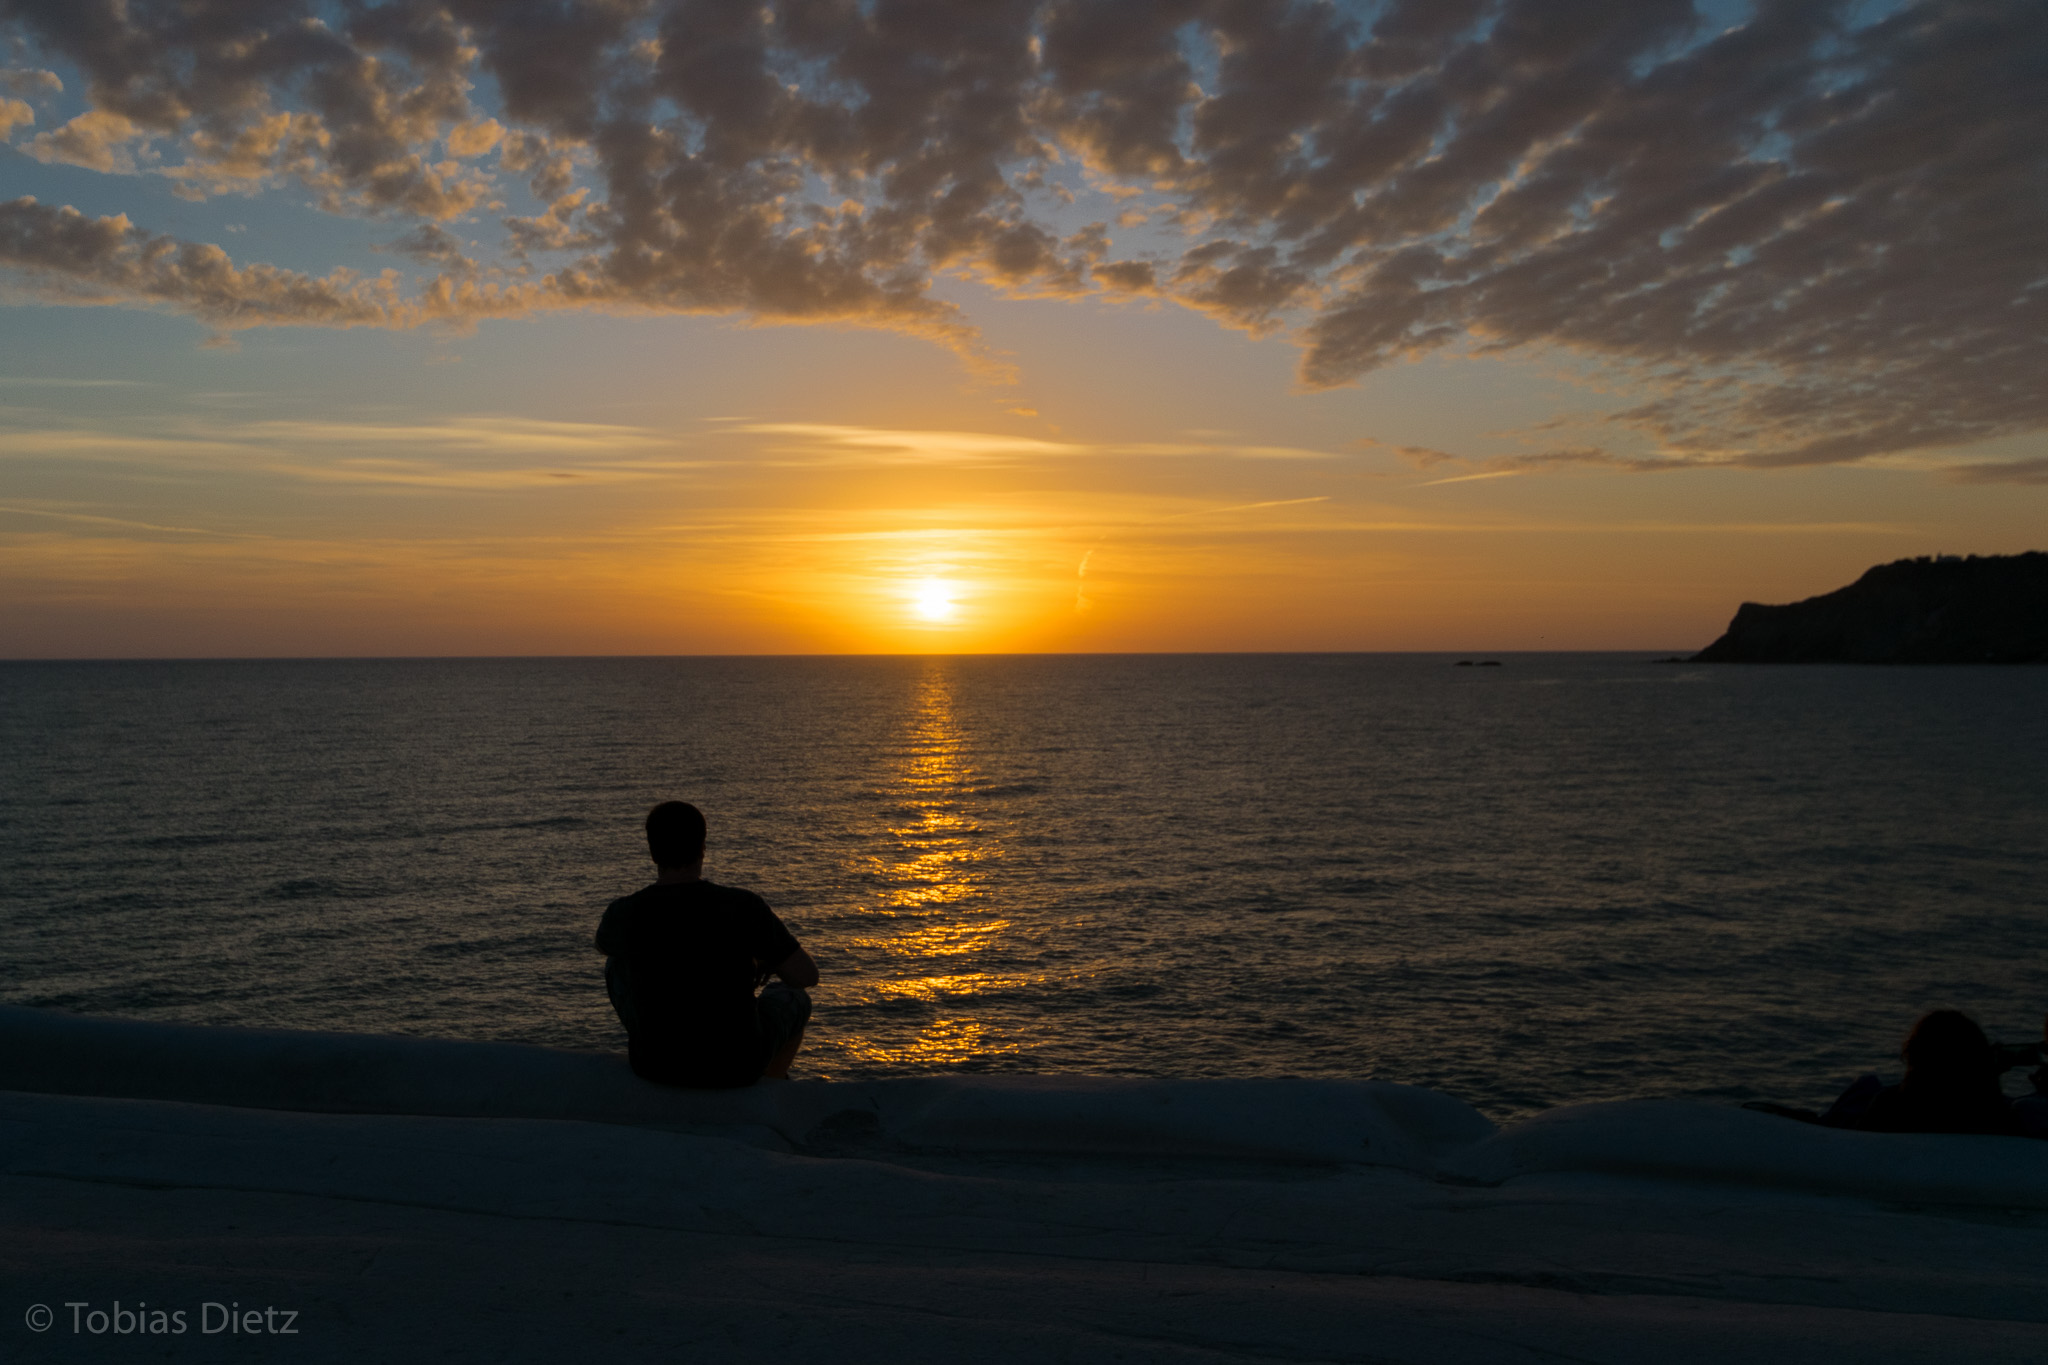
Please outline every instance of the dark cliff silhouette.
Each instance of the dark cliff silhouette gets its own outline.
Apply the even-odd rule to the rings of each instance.
[[[2012,556],[1924,557],[1875,566],[1847,588],[1787,605],[1742,604],[1725,633],[1689,662],[2048,663],[2048,553],[2031,552]]]

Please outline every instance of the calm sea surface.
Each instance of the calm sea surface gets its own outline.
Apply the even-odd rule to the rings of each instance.
[[[2011,1040],[2039,1036],[2048,978],[2048,669],[1671,666],[1622,655],[1507,655],[1501,668],[1455,668],[1447,655],[226,662],[0,664],[0,1001],[146,1018],[621,1048],[590,936],[607,901],[651,879],[638,820],[654,800],[686,797],[709,813],[711,878],[759,890],[810,948],[826,975],[803,1067],[837,1077],[963,1070],[1375,1077],[1446,1088],[1502,1118],[1561,1103],[1634,1096],[1822,1101],[1860,1070],[1885,1067],[1918,1011],[1954,1004]]]

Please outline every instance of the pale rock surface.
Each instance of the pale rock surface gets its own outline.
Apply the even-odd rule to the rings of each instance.
[[[2048,1143],[1836,1133],[1715,1106],[1650,1102],[1562,1109],[1501,1131],[1452,1097],[1371,1082],[1130,1080],[1034,1077],[783,1083],[718,1095],[645,1086],[616,1057],[501,1045],[177,1027],[0,1008],[0,1263],[9,1292],[6,1359],[551,1360],[1397,1361],[2048,1360]],[[186,1309],[185,1336],[73,1334],[67,1301],[108,1309],[115,1300]],[[203,1301],[296,1310],[293,1336],[200,1335]],[[30,1333],[22,1315],[35,1302],[58,1310],[50,1332]]]

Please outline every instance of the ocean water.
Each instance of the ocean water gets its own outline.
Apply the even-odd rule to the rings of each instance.
[[[811,950],[826,975],[800,1072],[846,1077],[953,1071],[1375,1077],[1447,1089],[1502,1119],[1559,1104],[1647,1095],[1821,1103],[1861,1070],[1894,1068],[1899,1036],[1923,1009],[1956,1005],[2013,1042],[2039,1036],[2048,990],[2048,669],[1688,667],[1630,655],[1502,655],[1500,668],[1458,668],[1449,655],[69,662],[0,664],[0,1001],[143,1018],[622,1048],[590,936],[607,901],[651,879],[638,819],[656,799],[693,799],[712,822],[707,876],[760,891]]]

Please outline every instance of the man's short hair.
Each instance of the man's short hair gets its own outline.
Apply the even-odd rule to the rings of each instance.
[[[649,849],[654,861],[661,867],[688,867],[699,861],[703,854],[706,836],[706,820],[697,807],[684,801],[667,801],[654,806],[648,813],[645,826]]]

